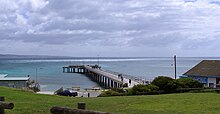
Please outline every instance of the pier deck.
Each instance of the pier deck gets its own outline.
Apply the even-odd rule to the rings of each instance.
[[[103,71],[100,69],[95,69],[89,66],[85,66],[86,69],[99,75],[101,75],[113,80],[114,81],[118,82],[119,83],[123,83],[121,79],[118,78],[118,75],[113,74]]]
[[[104,70],[102,70],[100,66],[96,65],[73,65],[75,66],[71,66],[63,67],[63,72],[66,73],[80,73],[85,74],[90,77],[90,78],[94,80],[102,85],[107,88],[114,88],[129,87],[133,87],[135,85],[139,84],[143,84],[144,82],[144,80],[139,79],[136,77],[129,76],[129,77],[123,74],[120,74],[108,72]]]

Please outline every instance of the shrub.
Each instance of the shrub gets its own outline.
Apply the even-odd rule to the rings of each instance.
[[[159,87],[155,85],[151,84],[146,85],[147,87],[150,91],[150,92],[154,92],[159,91]]]
[[[179,91],[176,89],[180,88],[179,84],[177,80],[171,80],[173,81],[169,81],[167,84],[166,86],[165,84],[164,91],[166,93],[175,93]]]
[[[131,88],[127,89],[128,93],[127,91],[127,95],[134,95],[133,88]]]
[[[100,94],[99,97],[103,97],[114,96],[120,96],[124,94],[111,90],[107,90],[109,91],[106,91]]]
[[[114,88],[110,89],[112,90],[119,93],[125,93],[126,91],[122,88]]]
[[[104,92],[103,92],[97,97],[108,97],[109,95]]]
[[[132,91],[131,91],[133,95],[138,95],[151,94],[156,93],[159,89],[160,88],[152,84],[147,85],[139,84],[140,85],[135,85],[132,89]],[[131,94],[130,92],[129,94]]]
[[[179,84],[181,87],[182,88],[202,88],[203,87],[203,83],[202,85],[201,83],[197,81],[192,79],[193,78],[181,78],[177,80]]]
[[[149,90],[146,85],[140,84],[139,85],[135,85],[132,89],[133,89],[133,94],[135,95],[139,95],[144,93],[149,92]]]
[[[172,83],[170,82],[174,80],[173,79],[169,77],[164,76],[160,76],[158,77],[157,77],[153,80],[151,84],[158,86],[160,90],[165,90],[167,86],[168,83]]]
[[[152,94],[169,93],[174,93],[179,92],[190,91],[190,87],[191,88],[202,88],[203,86],[202,84],[197,81],[190,78],[182,78],[175,80],[169,77],[163,76],[159,76],[154,79],[151,84],[145,85],[142,84],[136,85],[132,88],[130,88],[126,90],[119,88],[114,88],[111,90],[107,90],[109,91],[103,92],[100,96],[100,97],[113,96],[131,95],[147,95]],[[187,89],[188,87],[189,89]],[[185,89],[182,89],[183,88]]]

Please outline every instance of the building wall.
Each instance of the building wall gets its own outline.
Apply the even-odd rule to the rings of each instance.
[[[129,79],[125,78],[123,78],[123,84],[127,83],[128,84],[128,88],[132,88],[134,85],[138,85],[139,83],[133,80],[130,80],[131,83],[129,83]]]
[[[20,88],[21,89],[27,87],[27,85],[26,81],[0,81],[0,86],[3,86],[15,88]]]
[[[211,87],[212,87],[212,83],[214,88],[216,87],[216,78],[208,78],[208,86]]]
[[[195,76],[187,76],[193,79],[194,80],[200,81],[199,82],[204,84],[208,84],[208,78],[207,77]]]
[[[207,77],[209,76],[206,77],[202,76],[186,76],[192,78],[194,80],[196,80],[203,84],[204,84],[205,87],[211,87],[216,88],[216,77],[214,76]]]

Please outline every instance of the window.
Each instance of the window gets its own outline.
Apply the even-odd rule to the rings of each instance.
[[[209,83],[209,87],[214,88],[214,83]]]

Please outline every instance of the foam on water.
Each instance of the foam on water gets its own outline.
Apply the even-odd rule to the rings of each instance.
[[[115,62],[119,61],[117,62],[124,61],[137,61],[152,60],[156,60],[152,58],[136,58],[134,59],[52,59],[46,60],[48,59],[33,60],[10,60],[7,62],[16,63],[28,63],[32,62],[30,63],[37,62],[98,62],[96,61],[103,62]]]

